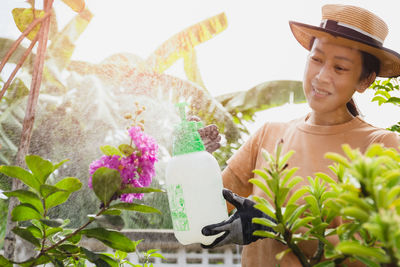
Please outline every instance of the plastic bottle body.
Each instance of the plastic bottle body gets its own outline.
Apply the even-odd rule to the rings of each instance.
[[[215,158],[209,153],[204,151],[190,153],[174,156],[169,162],[166,171],[166,180],[168,197],[174,229],[175,236],[180,243],[184,245],[195,243],[201,243],[207,245],[212,243],[219,235],[207,237],[201,234],[201,229],[207,225],[221,222],[228,218],[226,203],[222,195],[222,180],[220,168]]]

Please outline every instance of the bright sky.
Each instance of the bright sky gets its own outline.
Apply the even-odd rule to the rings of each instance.
[[[293,20],[318,25],[321,18],[321,5],[328,3],[341,3],[357,5],[368,9],[383,18],[389,26],[389,34],[385,42],[386,47],[400,52],[400,24],[398,20],[400,5],[400,0],[345,0],[339,1],[309,0],[303,1],[291,0],[268,1],[264,0],[146,0],[86,0],[87,5],[94,15],[87,29],[79,39],[73,58],[96,63],[115,53],[126,52],[146,58],[162,43],[175,34],[188,27],[209,17],[225,12],[228,22],[228,28],[212,39],[196,47],[199,67],[204,83],[213,96],[248,89],[258,84],[267,81],[281,79],[302,80],[307,51],[298,44],[290,32],[288,21]],[[20,33],[13,23],[11,8],[27,6],[22,0],[1,0],[0,9],[0,36],[16,38]],[[74,14],[61,0],[55,0],[55,7],[61,29]],[[184,78],[182,59],[166,72]]]

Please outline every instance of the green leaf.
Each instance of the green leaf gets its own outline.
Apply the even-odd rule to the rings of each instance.
[[[297,184],[302,181],[303,181],[303,178],[299,176],[295,176],[297,177],[293,177],[289,182],[287,186],[288,188],[292,188]]]
[[[286,223],[288,219],[289,218],[293,215],[294,211],[298,208],[298,205],[292,204],[288,205],[287,205],[284,210],[283,217],[283,222]]]
[[[396,97],[390,97],[387,102],[387,103],[400,104],[400,98]]]
[[[31,191],[22,189],[17,189],[19,190],[9,191],[4,192],[2,193],[8,197],[17,197],[20,202],[22,203],[26,203],[30,204],[35,207],[35,209],[41,213],[42,215],[44,211],[42,203],[38,195],[35,193]]]
[[[11,267],[14,265],[9,261],[4,257],[5,256],[0,255],[0,266],[7,267]]]
[[[288,254],[288,253],[292,251],[293,250],[289,248],[275,255],[276,260],[280,261],[281,260],[282,260],[284,256]]]
[[[319,217],[321,214],[320,215],[320,210],[319,208],[317,199],[312,195],[308,195],[304,197],[304,199],[310,206],[311,211],[312,213],[315,217]]]
[[[277,239],[279,240],[280,238],[272,233],[267,231],[257,230],[253,232],[254,237],[255,236],[258,236],[274,239],[276,240]]]
[[[40,219],[41,222],[46,225],[52,227],[58,227],[62,225],[63,225],[63,220],[61,219]]]
[[[135,211],[145,213],[157,213],[161,214],[161,212],[157,209],[143,204],[129,203],[119,203],[111,205],[110,204],[110,208],[115,209],[120,209],[124,210]]]
[[[382,266],[378,263],[365,257],[359,256],[355,256],[354,258],[365,264],[367,265],[365,266],[372,267],[380,267]]]
[[[253,178],[248,180],[250,181],[249,182],[255,185],[261,189],[262,189],[265,194],[271,199],[273,199],[272,194],[267,186],[261,181],[257,179]]]
[[[79,252],[80,250],[80,248],[78,246],[70,244],[61,244],[59,247],[60,251],[65,252],[72,253],[70,254],[75,254]]]
[[[351,206],[349,207],[345,207],[341,209],[341,214],[343,214],[345,216],[353,218],[361,222],[365,222],[368,220],[369,216],[369,214],[363,210],[357,207]]]
[[[277,204],[280,208],[283,205],[286,199],[286,197],[290,190],[289,188],[280,188],[277,198]]]
[[[350,164],[347,159],[339,154],[330,152],[329,152],[325,154],[325,158],[329,159],[338,163],[348,168],[350,167]]]
[[[313,220],[314,220],[314,217],[304,217],[299,220],[295,221],[292,228],[291,229],[294,234],[300,227],[302,227],[306,225]]]
[[[121,144],[121,146],[120,144],[118,148],[122,153],[123,155],[128,156],[132,155],[135,151],[135,150],[136,149],[131,146],[127,144]]]
[[[27,155],[25,158],[26,163],[28,167],[37,180],[41,183],[39,184],[44,184],[49,176],[53,171],[54,169],[53,164],[49,161],[44,159],[37,155]]]
[[[119,259],[125,259],[128,255],[128,253],[121,251],[117,250],[115,253],[115,256]]]
[[[395,186],[389,190],[389,191],[387,195],[387,199],[390,201],[392,201],[397,198],[400,192],[400,185],[397,185]]]
[[[64,164],[64,163],[69,161],[69,159],[64,159],[66,160],[62,160],[62,161],[58,163],[53,166],[53,171],[56,170]]]
[[[48,228],[46,231],[46,237],[48,237],[48,238],[55,234],[63,231],[63,228],[59,227],[56,227],[52,228]]]
[[[82,235],[81,233],[78,233],[68,238],[67,241],[71,242],[73,244],[77,244],[81,241]],[[66,235],[67,233],[68,235],[68,232],[64,231]]]
[[[276,220],[276,216],[272,209],[268,206],[264,204],[260,203],[255,205],[254,204],[254,208],[258,209],[269,216],[273,219]]]
[[[123,251],[128,252],[134,252],[135,250],[135,243],[134,243],[128,238],[124,235],[116,231],[113,231],[107,230],[103,228],[93,228],[91,229],[85,229],[81,231],[81,233],[90,238],[95,238],[103,243],[108,246],[114,249]]]
[[[378,261],[383,262],[389,262],[390,259],[388,255],[385,254],[384,250],[377,248],[364,246],[355,241],[341,241],[335,248],[335,250],[345,255],[355,256],[368,257],[376,258]]]
[[[102,214],[103,215],[121,215],[121,210],[117,209],[109,209],[105,210]]]
[[[270,178],[268,176],[263,170],[255,169],[254,171],[253,169],[253,173],[254,173],[260,176],[261,177],[265,180],[269,180]]]
[[[383,151],[383,147],[379,144],[374,144],[370,145],[365,153],[365,156],[370,157],[374,157],[380,155]]]
[[[32,233],[32,232],[25,228],[15,227],[12,230],[12,232],[24,239],[33,244],[37,247],[40,247],[40,243],[39,239],[36,238]]]
[[[277,224],[273,222],[272,221],[265,218],[253,218],[252,221],[252,223],[254,223],[258,224],[272,228],[277,226]]]
[[[108,229],[112,229],[116,230],[121,231],[125,225],[124,221],[121,216],[115,215],[102,215],[94,217],[96,222],[99,225],[97,226],[103,227]]]
[[[165,258],[162,254],[158,253],[152,253],[150,256],[154,258],[158,258],[165,259]]]
[[[387,99],[381,96],[376,96],[372,98],[371,102],[378,102],[378,105],[382,105],[382,104],[387,102]]]
[[[77,178],[73,177],[66,177],[55,184],[54,186],[58,188],[66,191],[73,192],[77,191],[81,189],[82,185],[81,181]]]
[[[296,191],[295,192],[289,199],[287,203],[287,207],[288,206],[297,202],[297,200],[301,197],[306,193],[308,192],[308,189],[306,187],[302,187],[302,188]]]
[[[44,236],[43,235],[41,229],[39,227],[32,225],[31,225],[26,228],[26,229],[31,232],[34,237],[40,239]]]
[[[10,177],[16,178],[20,180],[25,184],[30,187],[38,191],[39,191],[40,184],[38,180],[29,172],[22,168],[18,166],[0,166],[0,172]]]
[[[357,158],[357,155],[353,149],[351,149],[350,145],[346,144],[344,144],[343,146],[342,144],[342,149],[345,153],[348,158],[353,161],[354,160]]]
[[[65,4],[69,6],[73,11],[78,12],[78,13],[83,11],[85,7],[85,1],[83,0],[62,0]]]
[[[38,257],[40,258],[32,258],[21,263],[19,265],[22,267],[38,266],[43,265],[47,263],[51,262],[52,259],[48,256],[46,255],[42,255]]]
[[[138,193],[145,193],[160,192],[164,192],[164,190],[156,188],[146,187],[135,187],[129,186],[127,187],[123,188],[125,189],[118,190],[118,194]]]
[[[58,187],[46,184],[42,184],[41,186],[40,184],[40,193],[43,198],[46,198],[55,193],[61,191],[66,191],[58,188]]]
[[[34,219],[38,219],[38,220],[42,218],[42,215],[31,205],[26,203],[22,203],[14,208],[11,213],[13,222],[14,221],[24,221]]]
[[[289,170],[285,170],[284,175],[285,173],[285,175],[281,181],[281,185],[282,187],[285,186],[285,185],[294,174],[299,168],[295,167]]]
[[[331,184],[336,184],[338,183],[334,180],[328,175],[324,173],[320,172],[319,172],[315,174],[315,176],[325,181],[326,183]]]
[[[104,167],[100,167],[102,168],[97,169],[93,175],[92,180],[93,190],[98,198],[100,199],[102,203],[108,203],[113,196],[119,189],[121,185],[122,180],[118,171],[113,169],[111,169]]]
[[[330,191],[327,191],[323,192],[320,199],[322,203],[323,203],[328,200],[336,198],[338,194],[336,192]]]
[[[51,195],[47,198],[45,200],[47,210],[63,203],[68,200],[69,196],[70,196],[71,192],[67,191],[60,191]]]
[[[279,164],[278,168],[281,169],[285,166],[288,161],[292,156],[295,152],[296,151],[291,150],[287,152],[283,157],[279,159]]]
[[[100,254],[100,260],[104,261],[107,264],[111,267],[118,267],[120,266],[116,260],[106,255]]]
[[[61,180],[54,185],[56,187],[60,189],[66,191],[60,191],[56,192],[48,197],[45,201],[46,203],[46,207],[49,209],[65,202],[69,197],[71,193],[78,190],[82,187],[82,183],[77,178],[73,177],[68,177]]]
[[[346,201],[351,205],[356,205],[361,209],[364,211],[372,211],[374,210],[373,206],[365,201],[365,199],[361,198],[350,193],[342,193],[340,196],[340,198],[345,200]]]
[[[124,156],[119,149],[113,146],[109,145],[104,145],[106,146],[101,146],[100,149],[104,155],[111,156],[117,155],[122,157]]]

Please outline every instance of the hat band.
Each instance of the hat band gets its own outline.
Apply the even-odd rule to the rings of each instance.
[[[335,33],[347,36],[353,39],[357,39],[362,42],[370,45],[375,46],[382,47],[383,43],[379,38],[363,31],[361,29],[332,20],[326,19],[321,22],[320,27],[330,31],[332,33],[331,34],[335,35]]]

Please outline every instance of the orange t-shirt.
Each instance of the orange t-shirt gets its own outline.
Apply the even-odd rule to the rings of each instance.
[[[247,181],[252,178],[260,178],[254,175],[253,170],[266,167],[262,152],[262,148],[273,154],[278,141],[283,138],[282,155],[293,149],[295,153],[288,162],[290,168],[298,166],[299,170],[294,174],[305,178],[309,176],[314,177],[315,172],[323,172],[328,174],[334,179],[334,173],[327,167],[333,163],[323,156],[328,152],[334,152],[344,155],[341,144],[348,144],[353,148],[359,148],[361,152],[365,152],[366,148],[373,143],[380,143],[387,147],[399,148],[399,136],[393,132],[372,126],[364,121],[359,117],[355,117],[350,121],[340,125],[326,126],[313,125],[306,123],[307,116],[284,123],[266,123],[228,160],[228,164],[222,174],[224,187],[246,198],[250,195],[265,196],[262,190]],[[278,266],[285,267],[302,266],[293,253],[287,254],[280,262],[275,259],[275,255],[288,248],[279,242],[272,239],[267,238],[256,241],[244,247],[242,255],[242,266],[249,267],[273,267]],[[297,184],[295,190],[307,184],[307,178]],[[315,242],[302,247],[310,247],[310,254],[314,251]],[[364,266],[354,263],[349,266]],[[337,221],[333,223],[337,225],[341,223]]]

